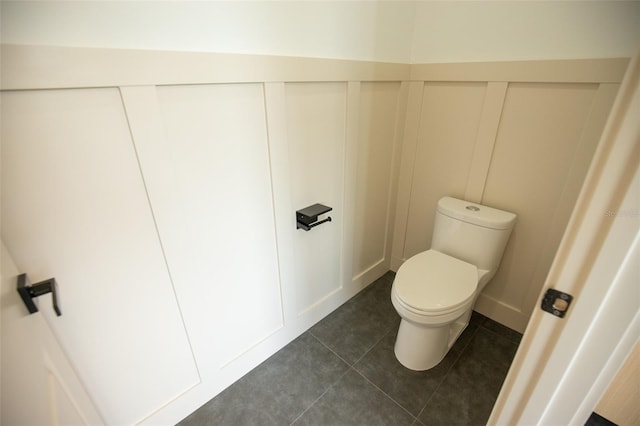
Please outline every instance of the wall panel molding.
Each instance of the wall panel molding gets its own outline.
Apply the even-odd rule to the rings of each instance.
[[[360,117],[361,81],[350,81],[347,83],[345,117],[345,139],[343,171],[344,176],[343,207],[342,215],[343,219],[343,229],[341,249],[341,277],[343,286],[351,286],[353,282],[353,277],[357,272],[354,266],[356,229],[356,213],[358,209],[358,202],[357,198],[358,190],[358,179],[360,136]]]
[[[611,58],[608,59],[552,60],[526,61],[482,62],[436,64],[415,64],[411,66],[411,80],[438,81],[478,81],[489,82],[493,81],[510,82],[569,83],[620,83],[629,62],[629,58]]]
[[[106,87],[138,85],[196,84],[225,83],[327,81],[397,81],[408,80],[410,65],[402,64],[316,58],[286,57],[236,54],[180,52],[114,49],[38,46],[1,45],[2,60],[0,66],[2,90],[67,88],[86,87]]]
[[[500,300],[484,293],[481,293],[476,302],[474,309],[486,316],[499,320],[500,323],[514,330],[523,332],[529,320],[529,315],[523,312],[518,308],[503,302]]]
[[[544,276],[577,193],[628,61],[624,59],[569,60],[444,64],[397,64],[330,59],[228,54],[36,46],[1,45],[0,88],[7,92],[39,89],[120,88],[135,145],[141,149],[140,166],[148,178],[150,152],[160,150],[168,137],[159,99],[166,94],[173,114],[188,122],[190,115],[174,110],[175,92],[190,91],[192,98],[218,105],[218,110],[200,121],[215,120],[246,95],[242,86],[252,86],[253,114],[224,136],[207,138],[223,143],[253,125],[258,136],[246,138],[257,142],[235,157],[237,165],[248,164],[246,157],[259,153],[259,168],[254,167],[242,179],[259,169],[262,174],[254,182],[260,198],[262,229],[269,228],[268,242],[271,284],[268,305],[271,321],[258,335],[248,334],[244,342],[233,341],[234,350],[216,354],[205,338],[208,325],[200,325],[194,307],[201,301],[189,295],[191,308],[185,307],[184,323],[201,330],[199,339],[190,331],[195,357],[203,380],[196,387],[146,420],[150,423],[174,423],[221,391],[390,269],[395,270],[429,239],[435,199],[446,193],[479,202],[517,198],[486,187],[498,148],[497,143],[509,89],[523,83],[530,85],[589,83],[597,88],[592,104],[583,103],[586,119],[582,129],[571,134],[580,139],[564,162],[567,179],[558,182],[559,202],[550,208],[543,253],[531,274],[508,281],[507,290],[518,294],[510,299],[507,293],[485,291],[478,301],[477,310],[508,326],[522,331],[540,290],[526,280],[537,282]],[[174,180],[193,174],[193,170],[171,170],[177,156],[166,155],[155,163],[155,178],[148,191],[154,213],[176,202],[163,201]],[[334,222],[307,233],[295,229],[294,211],[324,198],[334,209]],[[323,256],[332,256],[324,267],[296,269],[298,261],[309,262],[317,258],[319,246]],[[233,169],[199,190],[204,200],[215,184],[234,174]],[[372,210],[368,206],[376,206],[376,215],[367,216],[368,224],[356,230],[357,218]],[[526,149],[544,145],[544,136],[524,143]],[[178,277],[176,266],[176,294],[184,284],[197,281]],[[212,229],[207,218],[229,213],[221,207],[202,220]],[[221,107],[218,94],[201,100],[200,91],[223,94]],[[177,234],[166,215],[161,228]],[[509,182],[514,174],[501,173],[497,183]],[[507,143],[522,141],[528,134],[514,134]],[[213,109],[207,104],[189,110],[199,113]],[[373,198],[361,184],[373,182]],[[318,285],[305,277],[326,276]],[[536,181],[535,173],[528,171],[525,182]],[[358,252],[357,231],[366,256]],[[176,141],[195,127],[185,126]],[[522,123],[529,123],[532,114],[523,114]],[[184,161],[198,163],[202,159],[197,156]],[[201,168],[203,175],[214,172],[207,167]],[[561,118],[555,125],[559,128],[567,124]],[[213,144],[203,143],[200,148],[209,150]],[[172,259],[179,257],[174,243]],[[530,158],[525,156],[521,163],[530,165]],[[313,178],[301,183],[300,176]]]
[[[397,129],[400,93],[402,85],[396,82],[366,82],[359,85],[360,89],[354,106],[359,110],[356,124],[358,128],[357,149],[353,152],[355,169],[354,193],[352,198],[355,202],[353,230],[353,276],[354,280],[364,272],[377,268],[381,265],[388,264],[391,233],[391,206],[395,200],[394,184],[397,164],[394,157],[397,144]],[[360,289],[368,283],[361,280],[358,285]]]
[[[0,68],[0,89],[7,90],[93,87],[110,87],[134,85],[195,84],[222,83],[324,81],[469,81],[607,83],[619,83],[626,69],[629,58],[460,63],[438,64],[413,64],[374,62],[334,59],[235,54],[71,47],[1,44],[0,48],[2,57]]]
[[[573,160],[570,165],[566,180],[558,203],[552,216],[550,215],[548,239],[544,243],[541,258],[532,278],[532,282],[543,282],[549,270],[567,223],[575,204],[577,197],[598,144],[607,119],[620,85],[611,83],[605,83],[598,86],[589,112],[584,124]],[[528,317],[535,307],[539,296],[539,287],[531,286],[523,296],[521,303],[523,313]]]
[[[291,179],[287,184],[293,204],[291,227],[295,228],[295,211],[319,202],[334,209],[329,213],[333,220],[307,232],[301,229],[295,231],[293,238],[295,254],[295,279],[297,283],[294,289],[298,313],[303,316],[340,292],[344,287],[343,277],[344,263],[342,256],[345,211],[343,206],[345,186],[345,163],[347,128],[347,100],[348,84],[343,82],[285,83],[286,124],[288,143],[289,167]]]
[[[463,199],[469,174],[473,164],[474,148],[483,113],[487,84],[475,82],[429,82],[425,85],[417,144],[412,175],[410,200],[408,212],[406,237],[402,257],[407,258],[430,248],[435,210],[438,200],[445,195]]]
[[[465,199],[477,203],[481,202],[493,152],[503,106],[508,84],[505,82],[489,82],[487,85],[480,123],[476,137],[472,160],[465,191]]]
[[[405,120],[408,110],[411,82],[403,81],[400,86],[400,91],[398,97],[398,107],[396,116],[393,153],[392,156],[393,170],[392,170],[388,209],[389,213],[387,227],[387,235],[385,251],[386,264],[387,268],[395,271],[398,269],[393,267],[394,263],[395,235],[399,188],[400,188],[400,176],[402,172],[401,167],[403,149],[403,145],[405,134]],[[423,90],[423,84],[422,86],[420,90]]]
[[[392,248],[391,269],[396,271],[404,260],[404,250],[409,209],[414,168],[422,110],[424,87],[424,82],[409,82],[407,89],[407,100],[402,145],[402,149],[400,161],[400,169],[398,177],[398,186]]]
[[[295,229],[291,226],[291,217],[294,210],[288,185],[291,178],[290,174],[287,131],[286,126],[286,110],[285,87],[284,83],[264,83],[265,110],[271,175],[275,229],[283,311],[284,325],[289,326],[297,316],[295,306],[294,293],[295,273],[293,265],[295,264],[295,256],[293,248],[293,241]]]

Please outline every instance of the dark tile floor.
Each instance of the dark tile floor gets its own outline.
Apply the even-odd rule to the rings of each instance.
[[[417,372],[404,368],[395,358],[393,348],[400,319],[390,301],[390,292],[394,274],[389,272],[181,422],[181,425],[454,425],[485,425],[521,338],[520,334],[474,312],[470,324],[441,363],[434,368],[424,372]]]

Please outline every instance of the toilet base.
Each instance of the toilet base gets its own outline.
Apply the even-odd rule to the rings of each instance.
[[[434,367],[440,363],[457,339],[467,326],[470,312],[461,317],[456,321],[439,327],[435,327],[416,324],[402,318],[396,339],[394,350],[396,357],[401,364],[407,368],[417,371],[423,371]]]

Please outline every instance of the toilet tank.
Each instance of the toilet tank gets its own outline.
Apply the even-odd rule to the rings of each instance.
[[[434,225],[431,249],[435,250],[472,264],[479,269],[488,271],[489,278],[493,276],[498,267],[517,217],[514,213],[508,212],[450,197],[444,197],[438,202]]]

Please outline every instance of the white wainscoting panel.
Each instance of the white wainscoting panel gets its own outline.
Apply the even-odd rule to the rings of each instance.
[[[294,236],[295,266],[295,299],[300,313],[312,308],[342,287],[341,272],[341,249],[343,222],[343,200],[346,115],[346,83],[292,83],[286,85],[286,106],[289,155],[291,201],[296,210],[318,203],[334,208],[329,214],[333,220],[308,231],[298,230]],[[291,211],[292,226],[295,227],[295,211]]]
[[[147,184],[168,264],[199,368],[204,377],[209,377],[283,326],[283,321],[279,281],[263,92],[262,84],[239,84],[235,85],[196,85],[122,88],[143,172]],[[144,126],[155,126],[150,130]]]
[[[360,92],[359,131],[357,155],[357,167],[355,201],[353,274],[354,280],[370,270],[385,263],[387,259],[387,248],[389,244],[389,227],[390,205],[395,199],[395,195],[392,191],[394,164],[394,154],[400,83],[362,83]]]
[[[491,206],[515,212],[518,216],[518,223],[513,232],[499,271],[485,290],[486,295],[500,301],[504,304],[522,309],[526,293],[521,290],[531,286],[540,289],[546,276],[536,276],[535,272],[542,257],[548,262],[543,268],[548,272],[552,258],[544,256],[544,250],[557,251],[560,234],[551,248],[546,245],[547,239],[554,237],[552,225],[563,197],[570,197],[575,200],[577,187],[571,194],[564,193],[564,189],[575,158],[590,162],[595,146],[581,147],[580,142],[598,86],[593,84],[549,84],[515,83],[509,85],[506,96],[484,193],[483,202]],[[566,227],[569,211],[564,211],[561,221]],[[535,278],[541,281],[533,283],[523,281]],[[589,155],[581,155],[580,148],[586,149]]]
[[[411,197],[407,221],[407,230],[404,248],[404,258],[406,259],[421,251],[428,249],[431,243],[431,234],[436,204],[440,197],[447,195],[460,198],[464,196],[468,175],[472,160],[477,130],[480,124],[486,88],[486,83],[425,83],[421,113],[411,188]]]

